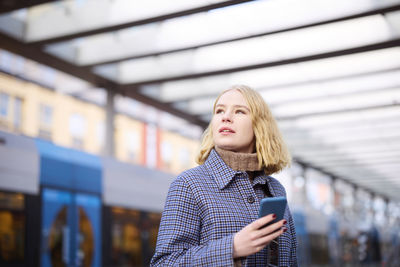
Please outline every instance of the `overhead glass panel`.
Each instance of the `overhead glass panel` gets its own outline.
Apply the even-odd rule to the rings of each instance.
[[[302,141],[298,137],[300,137],[305,133],[310,136],[310,140],[317,138],[321,140],[325,139],[327,141],[343,136],[359,136],[365,133],[395,132],[400,128],[400,120],[395,120],[391,119],[393,120],[383,122],[377,121],[373,124],[366,123],[362,121],[360,122],[356,121],[351,125],[346,126],[342,126],[335,124],[327,125],[322,128],[282,128],[283,133],[292,140],[297,140]],[[400,139],[399,142],[400,145]]]
[[[388,151],[400,151],[400,143],[398,142],[398,138],[394,138],[382,140],[376,140],[375,142],[371,142],[370,140],[351,143],[345,143],[345,150],[343,147],[339,147],[340,144],[329,144],[323,143],[318,140],[313,140],[310,138],[305,138],[303,143],[292,141],[288,138],[284,138],[293,153],[301,154],[309,154],[313,155],[317,157],[322,154],[343,155],[370,153],[376,153]]]
[[[332,114],[317,115],[310,117],[304,117],[284,122],[280,122],[281,127],[286,127],[290,126],[298,128],[319,128],[328,126],[333,125],[337,127],[341,127],[345,125],[350,125],[356,123],[364,123],[369,124],[377,120],[389,119],[392,120],[400,120],[400,107],[396,106],[381,109],[356,111],[352,112]]]
[[[36,41],[89,30],[135,21],[142,20],[186,10],[196,8],[215,3],[226,2],[221,0],[203,0],[195,1],[177,0],[173,1],[153,0],[142,1],[138,0],[87,0],[83,1],[79,0],[72,0],[70,1],[58,1],[54,3],[45,4],[29,8],[26,18],[27,27],[26,30],[25,40],[30,41]]]
[[[325,139],[328,143],[332,136],[332,140],[346,136],[354,135],[356,133],[361,133],[365,131],[375,130],[375,131],[389,131],[398,127],[398,124],[392,123],[382,124],[378,124],[375,129],[374,127],[364,123],[355,121],[353,122],[357,126],[353,128],[348,127],[344,127],[335,131],[335,127],[340,128],[340,125],[331,124],[327,124],[327,131],[316,131],[315,132],[316,128],[287,128],[279,127],[286,138],[293,144],[298,144],[300,148],[303,142],[313,143],[311,141],[315,140],[315,143]],[[358,140],[358,142],[354,142],[354,145],[359,146],[364,150],[358,143],[362,144],[362,140]],[[372,148],[375,144],[371,144]]]
[[[361,75],[350,77],[311,82],[298,85],[267,88],[260,89],[260,92],[270,106],[274,106],[296,102],[307,100],[313,100],[318,101],[322,98],[327,97],[355,94],[359,94],[368,91],[373,91],[387,88],[400,87],[400,68],[399,70],[389,71],[381,73],[377,73]]]
[[[192,114],[197,114],[212,113],[213,105],[215,101],[215,97],[211,97],[207,98],[203,98],[199,100],[195,101],[189,101],[187,106],[186,107],[186,111]]]
[[[260,91],[261,94],[272,109],[279,115],[279,110],[286,110],[283,112],[291,112],[285,107],[296,106],[312,106],[312,109],[318,109],[318,106],[322,106],[322,111],[329,111],[329,106],[323,106],[327,102],[326,98],[337,100],[346,97],[350,97],[357,98],[356,102],[361,102],[362,98],[358,99],[359,94],[364,94],[364,100],[366,91],[372,94],[376,93],[383,96],[384,94],[388,96],[389,102],[396,99],[389,96],[394,91],[400,90],[400,70],[369,75],[365,75],[342,79],[308,83],[286,87],[273,88]],[[215,99],[215,95],[211,96],[198,97],[188,101],[190,103],[184,106],[185,108],[198,106],[201,108],[189,108],[190,112],[202,114],[208,112],[206,108],[210,105],[203,106],[203,103]],[[190,90],[190,85],[180,89],[183,95],[185,95],[185,91]],[[345,109],[350,107],[340,103],[338,109]],[[380,105],[376,102],[373,102],[372,105]],[[301,115],[301,112],[293,115]],[[179,91],[175,87],[175,92]],[[390,88],[385,90],[384,88]]]
[[[168,82],[162,83],[158,85],[158,92],[157,97],[167,102],[174,101],[180,101],[185,100],[189,98],[200,98],[203,96],[212,96],[220,93],[228,88],[228,85],[226,79],[229,75],[219,75],[215,76],[211,76],[206,78],[194,79],[188,79],[180,81]],[[145,94],[146,94],[146,90],[140,90]]]
[[[302,151],[326,151],[332,154],[343,155],[356,155],[360,153],[356,150],[352,151],[346,151],[338,149],[338,147],[348,145],[355,146],[355,149],[357,149],[356,145],[362,146],[368,146],[368,143],[376,142],[380,144],[382,148],[392,149],[390,145],[386,146],[385,141],[399,139],[399,135],[397,134],[386,133],[378,136],[362,136],[362,138],[355,140],[352,138],[345,139],[345,138],[333,140],[328,142],[324,140],[320,140],[306,141],[311,139],[306,137],[303,142],[293,141],[292,142],[289,138],[285,138],[290,150],[302,156]],[[318,158],[318,155],[315,155],[315,158]]]
[[[289,59],[295,57],[301,57],[372,44],[392,40],[399,37],[400,33],[394,31],[388,22],[381,14],[367,17],[339,22],[260,37],[220,44],[184,51],[167,54],[155,57],[148,57],[119,62],[120,75],[118,81],[122,83],[134,83],[192,74],[215,71],[232,68],[278,61]],[[351,37],[357,32],[357,38]],[[140,68],[140,73],[135,72]]]
[[[381,106],[389,106],[394,104],[400,102],[400,87],[396,88],[376,90],[368,92],[348,95],[330,96],[329,95],[315,99],[294,101],[290,103],[272,106],[271,109],[273,114],[279,119],[281,118],[286,119],[293,117],[314,115],[318,115],[318,113],[335,112],[343,112],[343,110],[352,111],[350,110],[367,109],[369,108],[374,109]],[[198,114],[210,113],[211,109],[207,109],[211,106],[204,103],[213,103],[216,97],[209,97],[189,101],[188,109],[189,113]]]
[[[324,139],[317,139],[316,142],[325,144],[330,145],[342,144],[345,145],[345,143],[354,143],[361,142],[365,141],[378,142],[381,140],[390,139],[400,138],[400,131],[396,130],[393,130],[389,132],[363,132],[357,136],[343,135],[333,137]],[[297,144],[301,145],[304,141],[304,140],[303,140],[298,139],[289,141],[291,145],[292,144],[296,145]]]
[[[331,58],[267,68],[263,68],[246,71],[234,72],[229,74],[217,75],[196,79],[188,79],[177,81],[166,82],[159,85],[159,92],[156,97],[163,101],[179,101],[194,98],[214,96],[222,91],[227,89],[234,84],[246,84],[260,91],[261,95],[265,93],[265,100],[269,103],[269,89],[277,89],[276,94],[281,98],[290,98],[289,94],[285,94],[284,88],[290,89],[295,86],[301,86],[300,83],[304,84],[305,90],[318,94],[319,86],[314,86],[316,82],[323,84],[321,91],[326,92],[330,87],[343,86],[342,83],[346,83],[350,91],[360,89],[366,82],[365,89],[380,85],[379,82],[383,85],[381,88],[390,87],[397,84],[399,77],[389,71],[400,67],[400,48],[395,48],[385,49]],[[382,76],[373,72],[381,72],[389,69],[388,73],[382,73]],[[339,79],[336,81],[323,81],[327,79]],[[351,77],[364,74],[366,76]],[[366,74],[374,74],[368,78]],[[283,90],[281,95],[278,90]],[[146,94],[145,89],[141,92]]]
[[[24,10],[20,10],[0,15],[0,31],[12,37],[17,39],[24,40],[25,38],[24,34],[25,34],[26,23],[27,11],[26,9],[22,9]]]
[[[319,98],[318,100],[312,100],[300,101],[287,104],[283,104],[275,107],[273,109],[274,114],[279,117],[284,117],[308,115],[316,113],[333,112],[339,112],[343,110],[348,110],[364,108],[373,108],[381,106],[388,106],[400,102],[400,87],[392,89],[384,89],[371,92],[348,95]]]
[[[66,49],[65,44],[77,50],[77,56],[67,59],[79,65],[96,64],[107,61],[124,59],[148,54],[161,53],[174,50],[200,46],[233,39],[269,33],[300,26],[326,21],[394,5],[397,1],[383,1],[359,0],[349,3],[345,0],[331,0],[322,2],[317,0],[305,0],[301,1],[291,0],[271,0],[267,1],[254,1],[187,16],[180,17],[146,25],[141,25],[109,33],[105,33],[86,37],[78,43],[73,40],[65,42],[62,46]],[[49,51],[54,51],[50,48],[60,44],[50,45]]]

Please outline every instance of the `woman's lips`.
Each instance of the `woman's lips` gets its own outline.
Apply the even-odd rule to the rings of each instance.
[[[235,131],[228,127],[223,127],[219,129],[219,133],[227,134],[231,133],[235,133]]]

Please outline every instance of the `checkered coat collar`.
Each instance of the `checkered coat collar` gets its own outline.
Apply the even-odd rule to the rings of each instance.
[[[207,159],[204,164],[207,169],[215,180],[220,190],[224,189],[232,180],[236,175],[241,175],[244,173],[241,171],[236,171],[234,170],[226,164],[214,149],[212,149]],[[253,184],[267,184],[269,177],[265,175],[255,177]]]

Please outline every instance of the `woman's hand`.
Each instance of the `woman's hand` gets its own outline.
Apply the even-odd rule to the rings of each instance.
[[[254,254],[260,251],[274,239],[279,236],[287,230],[283,225],[286,224],[286,220],[282,220],[272,224],[266,227],[262,227],[272,221],[276,217],[273,213],[258,219],[246,226],[241,230],[235,234],[233,242],[233,258],[243,257]]]

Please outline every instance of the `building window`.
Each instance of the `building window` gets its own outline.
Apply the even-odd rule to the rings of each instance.
[[[84,141],[85,129],[86,125],[85,118],[80,114],[75,113],[70,116],[69,126],[69,130],[72,138],[72,146],[77,149],[83,149],[84,147]]]
[[[15,98],[14,107],[14,116],[13,121],[14,127],[15,129],[19,129],[21,128],[22,120],[22,99],[20,98]]]
[[[52,139],[52,135],[51,128],[52,124],[53,108],[50,106],[46,104],[40,104],[39,117],[39,132],[38,137],[46,140],[50,140]]]
[[[157,165],[157,131],[158,131],[157,127],[153,124],[148,124],[146,127],[146,163],[147,167],[151,168],[155,168]]]
[[[126,133],[125,137],[125,141],[127,149],[126,151],[127,153],[127,157],[128,161],[134,162],[138,162],[138,157],[137,153],[139,144],[140,144],[139,139],[139,135],[137,132],[133,131],[130,131]]]
[[[45,104],[41,104],[40,107],[40,125],[41,127],[50,128],[52,124],[52,122],[53,108],[50,106]]]
[[[10,96],[4,93],[0,93],[0,116],[6,118],[8,115],[9,97]]]
[[[167,170],[171,168],[172,159],[173,153],[173,149],[171,143],[166,141],[163,141],[161,145],[161,155],[163,167],[167,169]]]
[[[97,124],[96,131],[97,142],[99,146],[99,152],[102,154],[105,148],[105,125],[104,121],[102,121]]]
[[[181,148],[179,152],[179,157],[180,165],[184,168],[186,168],[190,167],[190,153],[188,149],[186,148]]]

